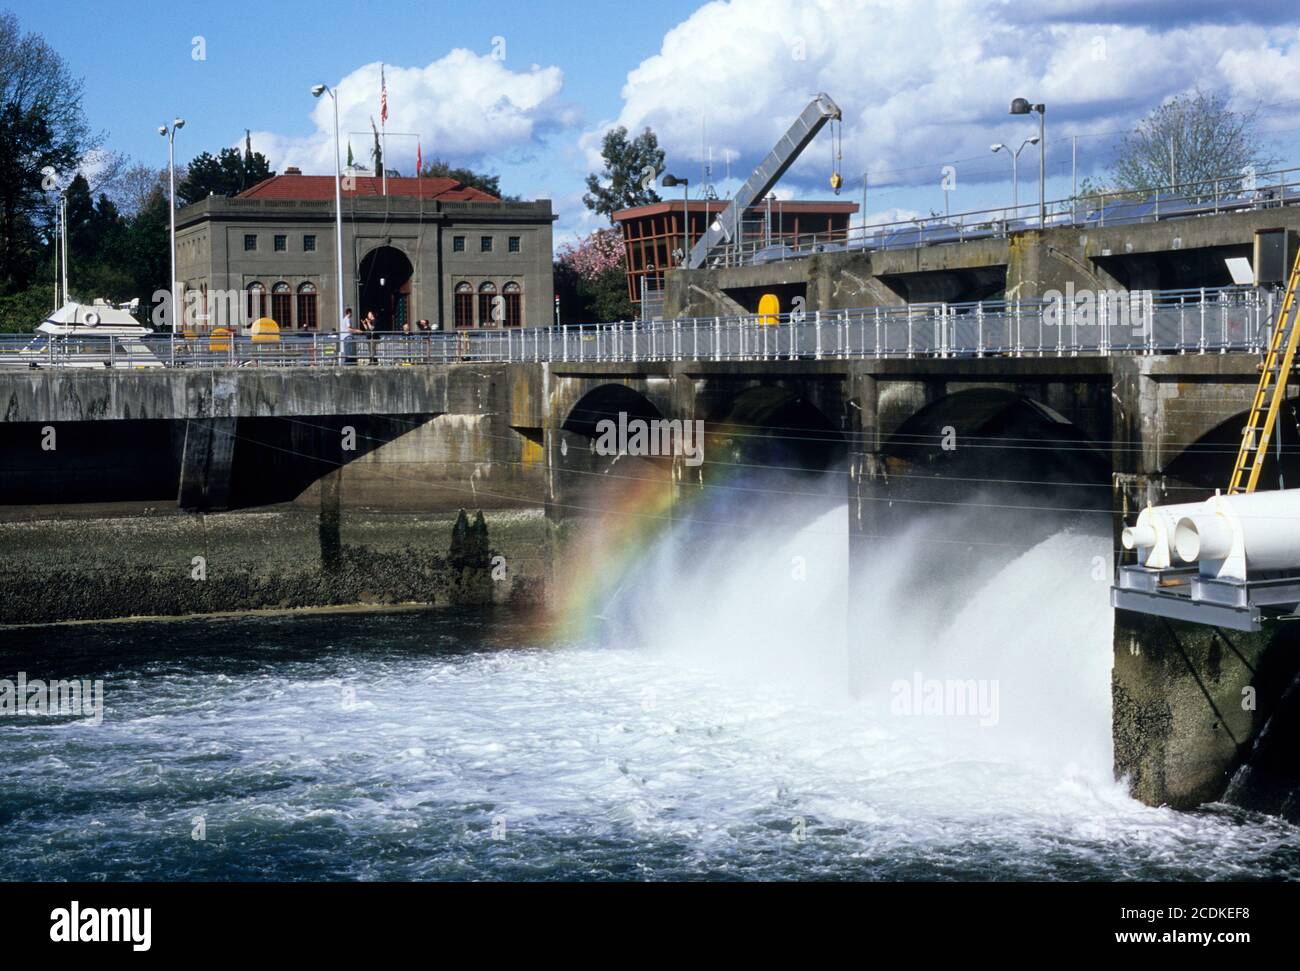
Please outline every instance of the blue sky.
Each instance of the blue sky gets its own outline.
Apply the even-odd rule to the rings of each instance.
[[[166,146],[155,127],[178,113],[188,121],[177,142],[180,159],[241,141],[246,127],[277,168],[296,163],[307,171],[330,172],[330,114],[307,91],[319,79],[339,86],[345,130],[361,132],[378,112],[378,62],[387,64],[391,132],[418,131],[424,154],[500,173],[504,190],[554,199],[564,237],[599,225],[581,207],[582,177],[596,167],[599,136],[613,122],[656,128],[671,168],[699,180],[708,137],[720,194],[738,183],[814,92],[829,91],[845,111],[843,162],[849,199],[861,200],[861,172],[871,172],[867,210],[877,219],[943,210],[942,166],[956,167],[953,211],[1003,205],[1009,197],[1009,159],[989,153],[990,142],[1019,142],[1034,126],[1005,112],[1016,94],[1048,102],[1048,197],[1068,195],[1071,176],[1070,135],[1080,134],[1081,175],[1102,169],[1116,138],[1161,100],[1197,86],[1224,92],[1239,107],[1265,106],[1260,118],[1276,154],[1300,165],[1300,16],[1293,5],[1267,1],[1233,6],[1196,0],[1042,0],[1030,4],[993,0],[731,0],[711,3],[501,2],[495,4],[276,2],[98,4],[24,0],[9,5],[25,29],[42,33],[86,82],[85,109],[92,126],[105,130],[108,147],[150,164],[165,164]],[[830,144],[823,133],[777,194],[804,198],[829,196]],[[1021,158],[1021,200],[1035,198],[1037,161],[1031,147]],[[389,163],[409,170],[414,160],[414,140],[392,137]],[[364,135],[351,139],[359,161],[366,155]],[[203,39],[205,59],[194,60],[195,36]],[[723,181],[729,158],[734,180]]]

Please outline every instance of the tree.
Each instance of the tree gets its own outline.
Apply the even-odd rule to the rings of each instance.
[[[1148,190],[1173,183],[1213,193],[1214,179],[1241,178],[1244,170],[1266,168],[1277,160],[1266,155],[1256,127],[1257,111],[1242,112],[1233,111],[1221,95],[1196,91],[1168,100],[1149,114],[1133,133],[1125,136],[1112,169],[1112,177],[1116,188],[1122,191]]]
[[[166,194],[161,186],[157,186],[147,197],[136,214],[127,221],[121,259],[130,277],[132,290],[120,296],[122,300],[139,298],[143,307],[150,307],[153,293],[169,289],[170,265],[169,208]]]
[[[632,319],[636,311],[628,295],[625,254],[620,232],[614,229],[599,229],[577,242],[560,247],[554,266],[555,291],[561,297],[561,311],[566,323],[605,322]]]
[[[127,220],[134,218],[150,201],[156,193],[163,193],[167,192],[168,176],[166,170],[155,168],[143,163],[127,166],[107,190],[120,212]]]
[[[381,138],[379,131],[375,124],[373,117],[370,118],[373,135],[373,147],[371,151],[371,156],[374,167],[373,177],[379,178],[384,175],[384,167],[383,150]]]
[[[583,196],[584,204],[594,212],[608,216],[619,210],[661,201],[653,186],[664,166],[664,153],[658,146],[657,135],[648,127],[629,142],[626,127],[618,126],[605,133],[602,145],[602,157],[606,166],[601,173],[587,175],[586,182],[588,193]]]
[[[500,189],[500,176],[480,174],[464,167],[453,167],[445,160],[435,158],[424,164],[420,177],[432,178],[437,177],[453,179],[468,187],[476,188],[498,198],[510,201],[518,201],[519,196],[503,196]]]
[[[69,258],[69,288],[71,295],[80,300],[91,300],[101,297],[114,301],[122,301],[133,296],[134,282],[131,272],[121,257],[129,230],[112,201],[102,192],[96,200],[84,175],[78,174],[66,190]]]
[[[88,129],[81,109],[82,81],[73,78],[62,58],[37,34],[22,34],[17,19],[11,13],[0,14],[0,290],[11,294],[26,289],[41,259],[40,223],[48,223],[52,209],[47,194],[99,141]]]
[[[215,158],[205,151],[189,163],[185,177],[177,187],[178,201],[187,205],[212,195],[233,196],[274,175],[265,156],[246,147],[243,153],[234,148],[223,148]]]

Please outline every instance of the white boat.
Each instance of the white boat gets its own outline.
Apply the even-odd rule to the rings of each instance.
[[[143,339],[154,332],[138,322],[131,312],[138,306],[138,301],[116,306],[102,300],[95,300],[91,305],[69,300],[36,328],[37,336],[17,353],[18,362],[30,367],[137,368],[164,367],[163,363]]]

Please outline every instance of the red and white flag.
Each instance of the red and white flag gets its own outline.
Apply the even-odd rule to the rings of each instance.
[[[419,177],[422,172],[422,152],[419,140],[417,140],[417,155],[416,176]]]
[[[386,121],[388,116],[388,101],[386,87],[386,83],[383,66],[381,62],[381,104],[380,109],[381,121],[381,125],[386,125]]]

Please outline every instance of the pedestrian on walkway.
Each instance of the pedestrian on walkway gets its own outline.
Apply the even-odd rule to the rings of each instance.
[[[353,346],[357,329],[353,322],[353,308],[347,307],[340,322],[339,331],[340,338],[339,347],[339,364],[344,365],[356,363]]]

